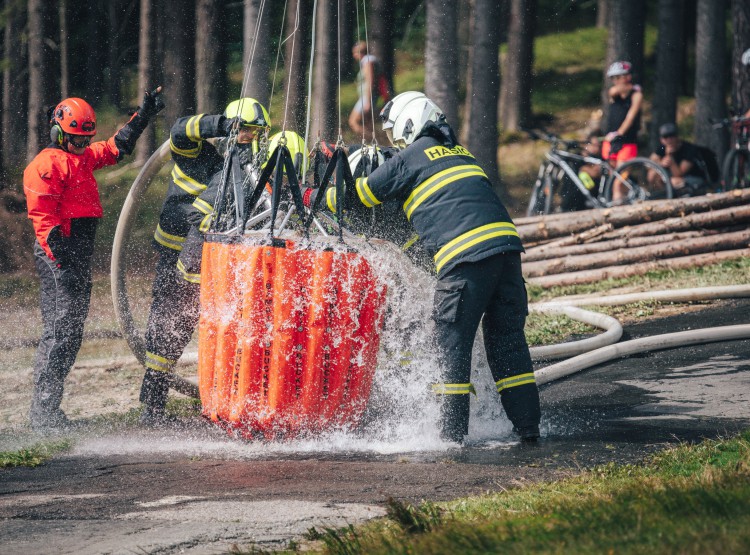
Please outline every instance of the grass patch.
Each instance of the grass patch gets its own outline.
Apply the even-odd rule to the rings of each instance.
[[[547,315],[532,312],[528,316],[526,322],[525,333],[527,341],[530,346],[543,345],[547,345],[559,343],[573,336],[597,333],[596,328],[572,319],[564,315]]]
[[[61,441],[49,443],[40,443],[14,451],[0,452],[0,468],[5,468],[21,466],[32,467],[38,466],[58,453],[64,452],[70,449],[72,445],[71,440],[61,440]]]
[[[663,452],[638,465],[606,465],[589,470],[574,478],[439,505],[425,504],[417,506],[403,505],[396,511],[389,507],[389,517],[362,526],[319,532],[320,552],[337,554],[362,553],[729,553],[745,552],[750,541],[750,431],[730,439],[707,441],[697,445],[684,445]]]
[[[716,264],[697,268],[675,270],[660,270],[649,272],[645,275],[619,279],[609,279],[594,283],[570,286],[545,288],[528,284],[529,302],[543,301],[562,296],[591,294],[605,292],[618,288],[625,288],[641,291],[729,285],[747,283],[750,279],[750,259],[744,258],[740,258]]]

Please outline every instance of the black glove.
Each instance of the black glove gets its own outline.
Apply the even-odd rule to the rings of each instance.
[[[235,117],[230,119],[229,118],[225,118],[221,121],[220,126],[221,131],[223,136],[229,136],[231,132],[235,125],[239,128],[241,125],[243,120],[239,117]]]
[[[146,119],[150,119],[164,109],[165,105],[161,95],[162,87],[160,86],[150,92],[146,91],[144,95],[141,107],[138,109],[138,113]]]
[[[66,239],[62,234],[61,226],[55,226],[49,233],[47,237],[47,243],[51,252],[57,263],[58,267],[68,266],[70,262],[70,254]]]

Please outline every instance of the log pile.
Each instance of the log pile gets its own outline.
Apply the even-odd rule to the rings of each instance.
[[[750,188],[723,193],[690,198],[653,201],[619,207],[517,219],[516,225],[526,248],[523,269],[528,282],[546,287],[590,283],[610,278],[630,277],[659,269],[676,269],[705,265],[750,255]]]

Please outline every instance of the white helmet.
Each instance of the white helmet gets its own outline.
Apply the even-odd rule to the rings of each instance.
[[[352,175],[355,179],[359,177],[368,176],[375,168],[380,166],[385,162],[385,158],[380,148],[374,145],[370,146],[363,146],[348,156],[348,162]],[[375,155],[377,155],[377,164],[375,164]]]
[[[627,61],[616,61],[609,66],[607,73],[607,77],[612,77],[616,76],[625,75],[632,73],[632,64]]]
[[[748,49],[742,54],[741,59],[741,61],[743,65],[750,66],[750,49]]]
[[[394,99],[387,103],[381,112],[380,116],[383,123],[383,128],[392,144],[400,148],[404,148],[413,142],[428,121],[438,121],[443,115],[443,111],[431,100],[422,93],[415,91],[409,91],[397,95]]]

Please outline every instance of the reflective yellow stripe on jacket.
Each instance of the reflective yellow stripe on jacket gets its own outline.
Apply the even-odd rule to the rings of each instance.
[[[180,259],[177,263],[177,268],[180,272],[185,280],[191,283],[200,284],[201,280],[199,273],[189,273]]]
[[[197,143],[195,147],[184,149],[176,146],[170,137],[170,147],[172,152],[188,158],[197,158],[201,151],[202,147],[202,139],[200,135],[200,121],[204,114],[199,114],[188,119],[185,128],[185,134],[187,138],[195,143]]]
[[[367,178],[363,178],[358,178],[355,183],[355,187],[361,202],[368,208],[371,208],[382,203],[375,196],[368,185]]]
[[[331,212],[335,213],[337,204],[336,191],[335,187],[329,187],[326,192],[326,201],[328,208]]]
[[[485,173],[478,165],[461,165],[446,169],[432,176],[414,189],[403,205],[404,210],[409,221],[414,211],[418,207],[429,197],[444,187],[456,181],[467,177],[478,176],[486,177]]]
[[[154,235],[154,239],[161,245],[176,251],[180,251],[183,249],[183,245],[185,238],[167,233],[163,231],[159,224]]]
[[[437,272],[439,272],[444,265],[456,256],[477,244],[500,236],[513,236],[518,237],[518,233],[514,224],[510,222],[495,222],[474,229],[462,234],[451,241],[441,248],[434,257]]]
[[[194,196],[196,196],[203,192],[208,186],[197,181],[186,174],[175,163],[171,175],[175,184],[188,193]]]
[[[523,385],[535,383],[535,377],[533,373],[526,373],[513,376],[499,380],[496,383],[498,393],[506,389]]]

